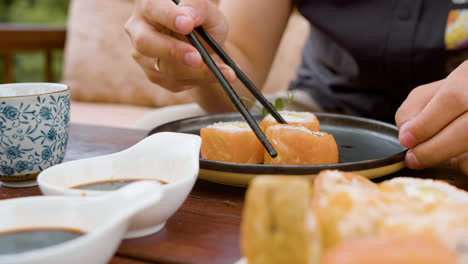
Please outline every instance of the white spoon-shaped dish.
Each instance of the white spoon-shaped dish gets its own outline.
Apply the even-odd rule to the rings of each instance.
[[[182,204],[190,192],[197,178],[199,169],[199,155],[201,140],[200,136],[179,133],[164,132],[155,134],[144,139],[135,145],[123,151],[109,155],[67,162],[52,167],[43,171],[38,177],[38,184],[42,192],[46,195],[76,195],[80,196],[99,195],[108,191],[100,191],[77,189],[71,189],[71,187],[83,184],[108,180],[125,179],[141,179],[162,180],[168,183],[162,186],[165,194],[161,203],[138,214],[132,219],[131,224],[125,238],[131,238],[145,236],[156,232],[163,228],[166,221]]]
[[[148,181],[142,181],[133,183],[117,191],[96,197],[52,197],[38,196],[0,201],[0,210],[3,216],[0,222],[0,232],[22,229],[49,228],[66,228],[77,229],[85,233],[81,236],[59,244],[15,254],[0,254],[0,263],[5,264],[83,264],[105,264],[112,257],[128,227],[131,217],[140,212],[160,203],[163,196],[163,190],[160,184]]]

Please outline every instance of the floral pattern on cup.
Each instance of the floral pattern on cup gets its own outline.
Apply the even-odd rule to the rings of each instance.
[[[10,100],[7,99],[0,102],[0,155],[2,158],[0,161],[0,176],[6,176],[23,175],[37,173],[49,167],[59,163],[63,160],[68,139],[70,111],[69,98],[69,92],[64,93],[57,93],[37,96],[32,102],[26,104],[26,101]]]

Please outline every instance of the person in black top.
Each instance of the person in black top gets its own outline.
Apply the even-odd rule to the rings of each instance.
[[[324,111],[333,111],[373,118],[396,123],[399,129],[400,144],[410,149],[405,157],[409,168],[419,169],[435,165],[448,160],[468,175],[468,67],[468,1],[462,0],[387,0],[365,1],[325,0],[321,1],[301,0],[252,1],[242,0],[221,0],[219,5],[207,0],[182,0],[178,6],[170,0],[135,0],[134,13],[125,26],[134,46],[133,55],[150,80],[172,91],[190,90],[200,106],[208,112],[233,111],[232,105],[204,64],[199,53],[186,40],[184,36],[200,24],[216,39],[257,86],[262,87],[289,17],[295,6],[311,24],[311,32],[303,50],[303,60],[291,87],[309,93]],[[251,97],[237,80],[233,71],[219,60],[218,66],[240,96]]]

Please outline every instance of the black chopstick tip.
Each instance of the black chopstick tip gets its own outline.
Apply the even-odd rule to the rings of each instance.
[[[258,125],[255,120],[241,101],[235,91],[231,86],[217,66],[195,33],[192,32],[185,36],[200,53],[204,62],[214,75],[232,102],[241,114],[245,120],[254,132],[257,137],[264,146],[267,151],[272,158],[276,157],[277,153]],[[260,96],[259,102],[266,101],[266,100],[260,92],[242,72],[210,35],[204,31],[202,27],[198,27],[197,30],[204,39],[227,64],[235,71],[237,75],[257,99]],[[277,117],[279,124],[285,122],[272,106],[267,103],[267,105],[271,108],[269,112]],[[177,3],[177,0],[172,0],[176,3]]]
[[[268,149],[268,154],[269,152],[270,157],[275,158],[277,157],[277,152],[273,149]]]

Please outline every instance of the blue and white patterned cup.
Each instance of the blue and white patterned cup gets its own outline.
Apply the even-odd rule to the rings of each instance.
[[[68,85],[52,83],[18,83],[14,84],[0,84],[0,181],[4,186],[15,187],[25,187],[37,185],[36,180],[38,173],[45,169],[61,162],[65,154],[69,131],[70,109],[70,90]]]

